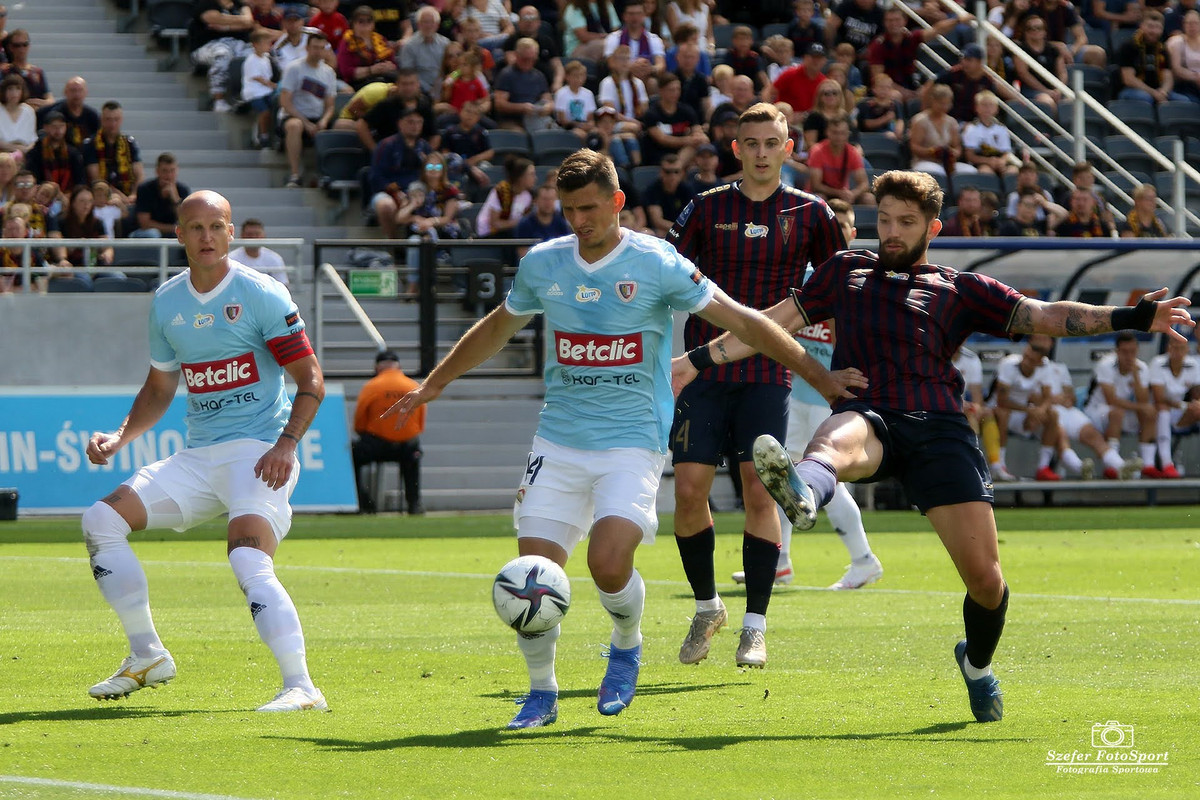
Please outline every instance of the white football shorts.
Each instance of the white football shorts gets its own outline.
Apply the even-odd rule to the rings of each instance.
[[[1094,426],[1104,435],[1108,426],[1108,417],[1111,406],[1104,404],[1099,406],[1090,405],[1085,412]],[[1123,433],[1135,434],[1139,433],[1140,425],[1137,413],[1133,411],[1126,411],[1123,416],[1121,431]]]
[[[296,460],[288,483],[275,491],[253,473],[256,463],[273,445],[248,438],[208,446],[185,449],[141,469],[125,482],[139,496],[148,512],[147,529],[171,528],[181,532],[227,512],[230,519],[251,514],[268,520],[278,541],[289,532],[292,514],[289,499],[299,479],[300,465]],[[173,500],[178,511],[163,503],[163,499]]]
[[[585,538],[596,521],[611,516],[627,519],[642,528],[644,545],[653,543],[658,525],[656,502],[659,485],[667,456],[641,448],[620,448],[597,451],[566,447],[535,436],[514,507],[514,523],[519,535],[534,535],[554,541],[569,553]],[[535,519],[545,519],[563,523],[565,529],[556,534],[532,533],[537,527]],[[522,521],[528,519],[532,524],[523,527]]]
[[[809,442],[813,439],[818,428],[824,420],[831,416],[831,410],[829,406],[803,403],[790,398],[789,403],[788,424],[786,436],[786,447],[793,458],[798,459],[803,457],[803,453]]]
[[[1082,410],[1076,407],[1067,407],[1059,405],[1054,406],[1058,416],[1059,425],[1066,433],[1070,440],[1078,440],[1083,427],[1091,424],[1091,420]]]

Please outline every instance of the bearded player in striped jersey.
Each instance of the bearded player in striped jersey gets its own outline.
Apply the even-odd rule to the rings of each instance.
[[[732,442],[737,463],[729,467],[742,473],[746,514],[742,550],[747,603],[734,662],[739,666],[764,667],[766,662],[766,616],[781,550],[781,529],[775,503],[756,478],[750,456],[755,438],[766,433],[783,440],[788,426],[790,374],[785,367],[761,355],[733,365],[695,364],[701,371],[699,378],[684,389],[677,399],[671,441],[675,471],[675,535],[684,569],[695,598],[695,615],[678,655],[682,664],[697,663],[708,656],[712,636],[727,622],[727,611],[716,590],[714,561],[715,531],[707,499],[727,440]],[[807,264],[820,264],[846,246],[840,227],[828,205],[819,197],[782,185],[781,167],[793,148],[786,117],[771,104],[758,103],[740,116],[734,148],[743,165],[741,180],[702,193],[680,213],[667,239],[735,300],[752,308],[768,308],[785,299],[790,288],[802,284]],[[692,350],[717,335],[715,327],[693,314],[685,328],[685,345]]]

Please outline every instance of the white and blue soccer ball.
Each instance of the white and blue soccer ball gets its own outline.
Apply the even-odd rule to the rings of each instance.
[[[495,609],[502,620],[519,633],[533,634],[545,632],[558,624],[565,615],[570,605],[570,585],[568,577],[558,564],[546,557],[530,555],[518,557],[505,565],[496,576],[493,586],[493,600]]]

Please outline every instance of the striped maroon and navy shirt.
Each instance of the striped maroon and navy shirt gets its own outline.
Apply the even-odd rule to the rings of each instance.
[[[846,246],[838,223],[824,199],[783,185],[765,201],[752,201],[740,191],[740,181],[712,188],[695,198],[679,215],[666,237],[680,253],[700,267],[704,274],[735,300],[754,309],[764,310],[787,298],[789,290],[802,284],[807,263],[821,264]],[[790,373],[786,368],[760,354],[734,363],[709,368],[702,373],[705,380],[790,385]],[[684,332],[686,348],[691,349],[706,343],[724,331],[693,314],[687,321]]]
[[[963,380],[952,362],[955,353],[971,333],[978,332],[1008,338],[1012,315],[1024,296],[1012,288],[988,276],[930,264],[919,264],[904,273],[882,269],[874,251],[854,250],[840,253],[820,266],[794,297],[806,325],[833,318],[836,323],[837,337],[832,359],[832,370],[854,366],[864,372],[870,384],[856,399],[873,407],[897,411],[962,412]],[[835,403],[834,412],[848,401]]]

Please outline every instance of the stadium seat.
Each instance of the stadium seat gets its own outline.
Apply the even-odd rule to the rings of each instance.
[[[171,55],[159,62],[158,68],[163,71],[174,69],[180,59],[180,42],[187,42],[189,35],[189,28],[196,11],[196,0],[147,0],[147,18],[151,34],[156,40],[169,42]]]
[[[470,237],[474,236],[476,220],[483,206],[483,203],[473,203],[465,207],[460,206],[456,219],[464,229],[463,231],[466,236]]]
[[[1115,52],[1110,47],[1109,34],[1107,29],[1090,25],[1085,22],[1084,28],[1089,44],[1097,45],[1110,54],[1110,61]]]
[[[97,293],[120,293],[143,292],[149,291],[145,281],[135,277],[102,276],[94,279],[93,284],[93,291]]]
[[[1122,159],[1122,163],[1133,177],[1127,178],[1117,172],[1105,172],[1104,176],[1126,192],[1130,193],[1136,188],[1142,184],[1147,183],[1154,184],[1152,171],[1144,171],[1140,169],[1136,169],[1126,164]]]
[[[761,40],[764,41],[774,35],[781,35],[786,36],[790,26],[788,23],[771,23],[762,27],[761,32]],[[803,54],[795,54],[798,56]]]
[[[1005,198],[1005,194],[1003,182],[999,176],[988,173],[977,173],[973,174],[955,174],[953,181],[955,193],[967,187],[974,187],[983,192],[991,191],[1001,198]]]
[[[1075,138],[1068,136],[1056,136],[1051,139],[1052,143],[1067,154],[1067,161],[1068,165],[1074,162],[1074,158]],[[1096,136],[1088,136],[1087,139],[1097,148],[1103,150],[1104,146],[1104,137]],[[1097,158],[1093,150],[1085,149],[1085,159],[1090,161]]]
[[[878,220],[878,211],[876,206],[860,205],[854,206],[855,222],[855,226],[857,230],[857,237],[860,239],[874,239],[878,238],[877,226]]]
[[[1149,140],[1158,135],[1158,121],[1153,104],[1132,100],[1114,100],[1108,104],[1108,110],[1142,137]]]
[[[639,195],[644,194],[649,188],[659,177],[659,167],[655,166],[640,166],[633,169],[632,174],[632,182]]]
[[[581,140],[574,134],[569,131],[558,129],[534,131],[531,136],[532,148],[535,164],[557,166],[563,158],[581,149]]]
[[[48,281],[47,289],[48,293],[89,293],[93,291],[92,285],[82,278],[74,276],[67,277],[56,277]]]
[[[1110,133],[1108,123],[1092,108],[1084,106],[1084,131],[1087,136],[1101,139]],[[1058,105],[1058,120],[1060,125],[1073,135],[1074,103],[1064,102]]]
[[[1193,136],[1200,137],[1200,104],[1184,101],[1173,101],[1160,104],[1158,108],[1158,117],[1162,134],[1186,137]]]
[[[1109,46],[1108,51],[1110,55],[1109,63],[1115,63],[1120,51],[1124,44],[1131,40],[1136,32],[1136,28],[1117,28],[1109,31]]]
[[[1127,169],[1151,173],[1161,169],[1161,165],[1156,160],[1130,139],[1124,136],[1118,135],[1105,137],[1105,151]]]
[[[1082,73],[1085,92],[1101,102],[1108,102],[1111,96],[1111,81],[1107,70],[1101,67],[1084,64],[1073,64],[1068,67],[1068,84],[1074,89],[1074,72]]]
[[[345,108],[353,98],[353,94],[342,92],[335,94],[334,103],[334,110],[333,119],[337,120]]]
[[[492,164],[482,168],[482,170],[489,179],[492,186],[501,181],[506,179],[507,176],[505,167],[501,164]]]
[[[551,174],[557,170],[560,162],[556,162],[552,164],[540,164],[535,166],[535,170],[536,180],[535,185],[540,186],[548,180]]]
[[[1154,176],[1154,183],[1159,197],[1170,205],[1174,205],[1174,185],[1175,177],[1172,173],[1160,172]],[[1184,188],[1185,196],[1185,206],[1195,209],[1200,202],[1200,185],[1190,180],[1185,180]]]
[[[317,132],[314,138],[314,146],[321,187],[338,192],[340,200],[338,208],[331,212],[331,222],[336,221],[350,206],[350,194],[360,188],[359,172],[370,163],[370,155],[362,145],[356,132],[347,130],[326,130]]]
[[[1034,130],[1036,134],[1031,136],[1029,129],[1016,120],[1010,120],[1007,126],[1014,135],[1027,145],[1033,147],[1039,146],[1038,136],[1049,139],[1057,134],[1050,123],[1041,118],[1035,110],[1018,102],[1010,103],[1013,115],[1021,120],[1025,120]],[[1045,114],[1051,119],[1055,118],[1054,109],[1040,104],[1035,104],[1041,112]]]
[[[495,153],[495,159],[496,163],[502,163],[505,155],[514,154],[527,157],[531,156],[531,149],[528,134],[523,131],[508,130],[499,128],[488,131],[489,142]]]
[[[1175,143],[1181,140],[1179,136],[1158,136],[1154,141],[1156,148],[1169,159],[1175,159]],[[1200,138],[1192,137],[1183,138],[1184,146],[1184,157],[1190,161],[1196,162],[1200,160]]]
[[[732,33],[735,26],[731,24],[713,25],[714,41],[715,49],[728,49],[732,47]]]
[[[864,157],[869,162],[871,169],[896,169],[906,167],[900,143],[896,140],[888,137],[884,134],[875,132],[860,133],[859,143],[862,148]]]

